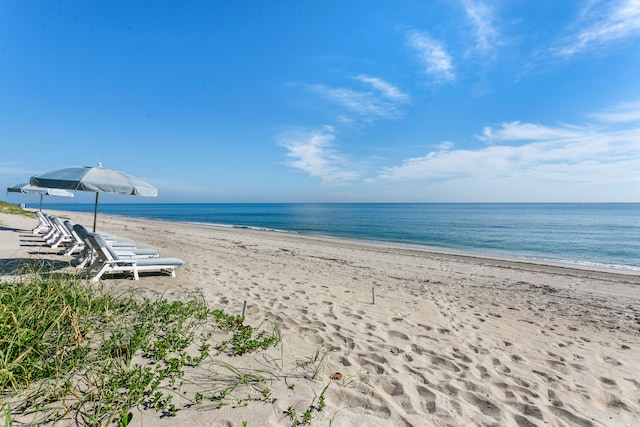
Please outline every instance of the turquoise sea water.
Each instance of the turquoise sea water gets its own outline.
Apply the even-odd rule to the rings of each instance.
[[[628,269],[640,271],[640,203],[621,204],[451,204],[447,203],[403,204],[198,204],[105,203],[99,205],[99,213],[173,221],[205,223],[232,226],[252,227],[302,233],[398,243],[479,254],[563,262]],[[94,204],[46,204],[45,209],[93,212]]]

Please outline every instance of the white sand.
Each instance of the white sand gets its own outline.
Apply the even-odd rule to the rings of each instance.
[[[164,256],[181,258],[187,263],[177,270],[177,278],[146,274],[139,280],[105,279],[123,286],[139,287],[171,294],[188,289],[201,289],[210,305],[238,315],[247,301],[247,323],[257,327],[266,318],[275,320],[283,332],[284,345],[266,352],[270,357],[281,360],[276,367],[261,355],[246,355],[228,360],[240,367],[293,373],[296,361],[309,360],[318,350],[329,350],[318,379],[313,381],[293,375],[270,384],[276,403],[254,401],[245,406],[216,408],[205,403],[180,411],[176,417],[160,419],[154,411],[134,411],[133,425],[242,426],[285,426],[293,424],[284,412],[292,405],[300,415],[313,403],[328,383],[325,410],[313,414],[312,425],[351,426],[436,426],[489,425],[512,426],[636,426],[640,417],[640,273],[611,272],[435,253],[347,240],[307,237],[291,234],[134,219],[99,215],[98,230],[137,242],[139,247],[154,247]],[[36,220],[0,213],[0,259],[40,257],[52,260],[66,260],[29,233]],[[93,220],[90,214],[51,212],[89,227]],[[329,379],[335,371],[344,374],[341,380]]]

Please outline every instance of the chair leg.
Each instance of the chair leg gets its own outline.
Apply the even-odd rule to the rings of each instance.
[[[104,265],[98,272],[91,280],[90,282],[94,284],[98,282],[101,276],[108,270],[109,270],[109,265]]]

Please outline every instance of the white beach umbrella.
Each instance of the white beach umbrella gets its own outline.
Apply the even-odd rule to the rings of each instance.
[[[38,175],[31,177],[30,183],[35,186],[72,190],[95,192],[95,201],[93,230],[95,233],[98,205],[98,193],[107,193],[153,197],[157,196],[157,189],[146,181],[124,172],[103,167],[99,163],[97,167],[81,166],[72,166],[48,171]]]
[[[40,205],[39,210],[42,211],[42,204],[43,196],[46,195],[62,197],[74,197],[74,194],[70,191],[62,189],[54,188],[50,188],[38,187],[31,185],[27,183],[21,183],[7,188],[7,192],[10,192],[26,194],[40,194]]]

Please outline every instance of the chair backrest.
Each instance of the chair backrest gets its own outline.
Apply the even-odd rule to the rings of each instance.
[[[86,242],[88,233],[88,231],[85,227],[80,224],[75,224],[75,222],[72,226],[73,229],[79,236],[82,239]]]
[[[45,217],[49,223],[53,226],[55,226],[54,222],[53,220],[54,216],[50,214],[45,214]]]
[[[104,261],[112,261],[120,259],[118,255],[104,239],[101,235],[94,233],[87,232],[87,238],[100,257]]]
[[[72,228],[74,232],[81,240],[84,244],[84,249],[83,251],[86,255],[93,252],[96,252],[96,248],[95,248],[93,243],[88,239],[88,232],[85,227],[80,224],[73,223]]]
[[[67,237],[72,237],[68,229],[67,228],[58,217],[54,216],[51,217],[53,223],[61,234]]]
[[[43,213],[39,211],[36,211],[35,213],[41,223],[46,226],[50,226],[51,224]]]
[[[71,235],[77,243],[81,244],[85,244],[84,240],[78,233],[75,229],[74,226],[75,224],[71,221],[66,219],[63,223]]]

